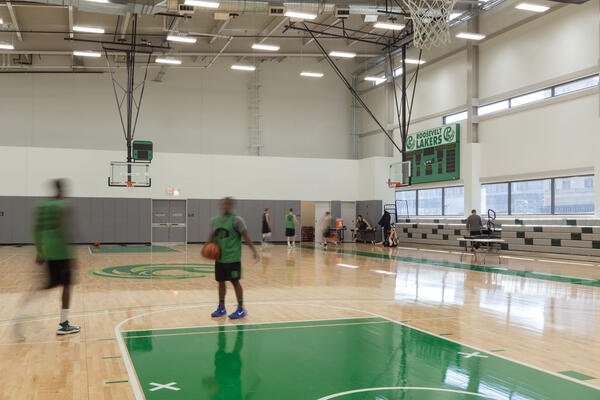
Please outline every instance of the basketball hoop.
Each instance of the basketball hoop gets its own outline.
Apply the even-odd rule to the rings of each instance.
[[[387,184],[390,189],[395,189],[403,187],[409,186],[409,185],[405,183],[388,181]]]
[[[129,191],[132,191],[136,182],[134,181],[127,181],[126,184]]]
[[[428,50],[432,47],[448,44],[451,40],[450,31],[450,24],[449,13],[453,10],[456,0],[406,0],[404,3],[408,8],[413,25],[414,33],[413,41],[415,47]]]

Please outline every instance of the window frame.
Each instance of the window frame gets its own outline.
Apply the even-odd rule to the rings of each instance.
[[[479,186],[501,184],[508,184],[508,194],[507,198],[508,204],[507,206],[508,214],[498,214],[510,216],[515,215],[519,216],[523,215],[526,216],[530,215],[537,216],[546,216],[563,215],[567,216],[578,215],[595,215],[595,203],[594,206],[594,210],[588,213],[574,214],[556,214],[556,180],[559,179],[592,177],[593,187],[594,194],[596,190],[595,174],[585,174],[583,175],[569,175],[565,176],[545,177],[526,179],[522,179],[511,181],[500,181],[483,183]],[[551,198],[550,213],[520,214],[513,213],[512,200],[512,184],[514,183],[534,181],[542,181],[544,180],[550,180],[550,194]]]
[[[396,190],[394,194],[394,203],[396,207],[396,213],[398,216],[398,213],[396,193],[401,192],[415,192],[415,210],[414,217],[421,216],[431,217],[444,216],[448,216],[446,210],[445,204],[446,194],[446,189],[457,188],[463,188],[463,214],[453,214],[449,216],[459,216],[464,215],[464,185],[456,185],[452,186],[443,186],[424,188],[418,188],[403,190]],[[442,194],[441,197],[441,214],[431,214],[423,215],[419,213],[420,192],[424,190],[437,190],[440,189]]]

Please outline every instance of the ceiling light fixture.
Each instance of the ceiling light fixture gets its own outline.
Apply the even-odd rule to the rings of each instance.
[[[167,41],[181,42],[184,43],[196,43],[197,41],[198,40],[194,37],[183,36],[175,35],[168,35],[167,37]]]
[[[75,56],[88,57],[94,57],[96,58],[101,57],[101,53],[100,52],[90,51],[73,51],[73,55]]]
[[[517,9],[541,13],[546,11],[550,9],[550,7],[541,5],[526,3],[519,3],[515,8]]]
[[[215,2],[196,0],[185,0],[185,5],[188,5],[197,7],[210,8],[215,9],[219,8],[220,4],[221,3]]]
[[[231,69],[234,70],[251,71],[255,71],[256,67],[251,65],[233,65],[232,64]]]
[[[256,50],[273,51],[278,51],[280,48],[280,46],[274,45],[270,45],[257,43],[253,43],[251,47]]]
[[[471,40],[481,40],[485,38],[485,35],[481,34],[464,32],[462,32],[458,34],[457,33],[456,37],[459,38]]]
[[[366,81],[370,81],[375,82],[376,86],[377,85],[385,81],[386,79],[387,78],[383,77],[367,76],[363,79]]]
[[[352,58],[356,57],[356,53],[347,52],[339,51],[332,51],[328,54],[332,57],[348,58]]]
[[[315,14],[302,12],[292,11],[288,11],[283,14],[287,17],[301,19],[313,20],[318,16]]]
[[[313,72],[301,72],[300,75],[306,77],[320,78],[324,76],[324,74],[323,73]]]
[[[412,59],[407,58],[406,60],[405,58],[405,63],[410,64],[424,64],[426,60]]]
[[[73,26],[73,31],[76,32],[87,33],[104,34],[105,30],[102,28],[91,27],[83,26]]]
[[[401,30],[405,28],[404,24],[389,23],[383,22],[378,22],[374,24],[375,29],[376,28],[390,30]]]
[[[155,61],[156,63],[165,64],[178,65],[182,64],[182,61],[178,59],[172,58],[156,58]]]

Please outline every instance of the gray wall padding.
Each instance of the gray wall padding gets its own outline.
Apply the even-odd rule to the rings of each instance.
[[[95,198],[81,197],[70,199],[73,213],[73,238],[75,243],[92,243],[97,240],[103,243],[149,243],[151,239],[151,214],[152,200],[148,198]],[[285,241],[285,217],[291,207],[300,222],[296,228],[296,240],[300,240],[301,234],[301,202],[297,200],[237,200],[235,212],[246,220],[251,238],[255,241],[261,241],[262,217],[265,208],[269,208],[273,229],[273,234],[269,241]],[[33,242],[33,229],[35,205],[41,198],[36,197],[0,196],[0,244],[27,244]],[[205,242],[209,233],[209,220],[219,212],[219,199],[187,199],[188,217],[188,242]],[[371,224],[376,224],[381,214],[381,201],[357,201],[357,212],[366,216]],[[341,201],[332,201],[332,213],[335,219],[341,216]]]

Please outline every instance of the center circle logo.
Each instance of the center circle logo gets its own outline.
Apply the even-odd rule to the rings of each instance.
[[[89,275],[97,277],[125,279],[135,279],[172,280],[202,278],[209,276],[214,272],[214,266],[210,264],[169,263],[164,264],[143,264],[116,266],[106,267],[96,271],[92,270],[88,271]]]
[[[406,146],[408,150],[413,149],[415,145],[415,140],[413,136],[409,136],[407,139]]]
[[[453,141],[455,135],[453,130],[452,127],[449,126],[444,128],[443,136],[445,140],[449,142],[452,141]]]

